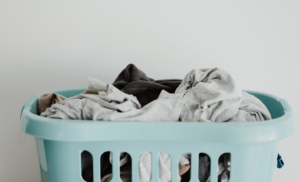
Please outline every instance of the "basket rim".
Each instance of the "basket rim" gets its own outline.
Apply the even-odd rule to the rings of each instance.
[[[260,94],[278,101],[282,106],[284,114],[280,117],[271,120],[260,122],[251,122],[241,123],[237,122],[219,123],[189,122],[148,122],[126,121],[103,121],[81,120],[67,120],[47,118],[37,115],[32,112],[33,104],[36,104],[41,94],[31,97],[24,105],[21,112],[21,129],[23,132],[38,138],[49,140],[81,142],[82,141],[152,141],[185,142],[210,143],[221,143],[239,145],[259,144],[279,140],[288,137],[294,133],[294,129],[295,121],[293,112],[289,104],[286,100],[273,95],[261,92],[244,90],[251,94]],[[63,89],[50,91],[45,93],[53,92],[68,96],[72,93],[84,91],[87,88],[70,88],[68,89]]]

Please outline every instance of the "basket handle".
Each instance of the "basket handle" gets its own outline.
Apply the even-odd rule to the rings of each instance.
[[[32,96],[23,106],[20,114],[20,118],[21,118],[24,108],[31,108],[33,104],[36,100],[36,99],[40,98],[36,95],[34,96]]]
[[[284,99],[280,99],[280,101],[286,111],[291,112],[292,112],[292,109],[289,103]]]

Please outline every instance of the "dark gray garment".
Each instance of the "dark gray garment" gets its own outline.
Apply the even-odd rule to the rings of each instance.
[[[218,182],[224,182],[229,180],[230,178],[230,153],[225,153],[221,155],[219,159],[219,165],[218,178]]]
[[[200,182],[206,182],[210,175],[210,158],[207,154],[201,153],[199,155],[199,170],[198,177]]]
[[[142,107],[147,104],[156,99],[157,99],[161,91],[164,90],[170,93],[174,93],[176,89],[181,82],[181,80],[179,79],[171,79],[155,80],[147,76],[144,72],[139,69],[133,64],[129,64],[118,76],[112,85],[119,89],[125,93],[130,94],[136,96]]]

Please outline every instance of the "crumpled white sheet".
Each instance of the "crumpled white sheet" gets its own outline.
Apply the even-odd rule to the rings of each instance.
[[[146,105],[142,109],[135,96],[124,93],[119,90],[110,84],[106,84],[100,81],[95,82],[95,79],[90,80],[89,88],[86,92],[64,100],[56,104],[54,104],[40,115],[45,117],[65,119],[84,120],[100,120],[123,121],[125,120],[130,121],[177,121],[183,106],[182,99],[183,94],[170,94],[165,91],[162,91],[158,99]],[[95,83],[105,85],[107,86],[97,90],[98,87]],[[90,94],[91,90],[98,91],[98,94]]]

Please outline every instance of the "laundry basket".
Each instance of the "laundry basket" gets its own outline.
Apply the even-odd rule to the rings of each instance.
[[[231,161],[230,182],[272,182],[277,162],[279,140],[289,136],[294,132],[294,118],[292,110],[288,102],[275,96],[258,92],[246,91],[254,95],[264,103],[270,112],[273,119],[268,121],[247,123],[232,122],[228,123],[176,122],[164,122],[100,121],[64,120],[47,118],[37,115],[37,105],[40,95],[34,96],[24,104],[21,114],[21,131],[35,137],[37,146],[42,182],[84,182],[81,173],[81,151],[89,151],[93,158],[93,176],[94,182],[100,182],[100,157],[104,152],[111,151],[114,159],[119,159],[120,152],[126,152],[131,155],[132,165],[132,182],[139,182],[139,157],[145,152],[152,152],[152,167],[151,182],[159,182],[159,152],[165,152],[169,154],[172,160],[172,182],[178,182],[178,161],[181,154],[186,153],[191,153],[191,175],[190,182],[198,182],[199,158],[199,153],[206,153],[210,158],[211,182],[218,182],[218,158],[224,153],[230,153]],[[113,177],[111,182],[121,182],[119,160],[112,160]],[[50,91],[69,97],[76,95],[87,89],[80,88],[78,89],[69,89]]]

